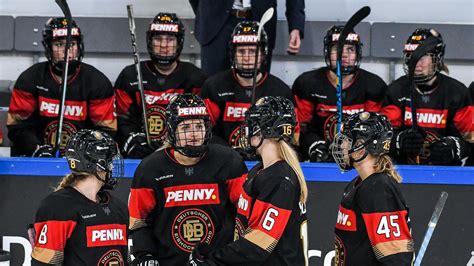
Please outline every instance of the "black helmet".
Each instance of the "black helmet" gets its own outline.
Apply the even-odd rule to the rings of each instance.
[[[259,23],[255,21],[242,21],[235,27],[231,36],[230,47],[230,58],[232,65],[233,69],[242,77],[249,78],[253,78],[255,70],[254,65],[244,68],[243,66],[239,66],[236,59],[236,51],[238,46],[244,46],[253,45],[257,46],[262,49],[259,51],[260,55],[263,59],[258,67],[258,71],[261,71],[263,67],[266,63],[268,52],[268,38],[266,33],[264,29],[262,29],[261,34],[261,38],[258,43],[258,33]]]
[[[103,132],[97,130],[83,129],[74,134],[67,143],[65,155],[72,172],[82,173],[83,172],[95,175],[97,178],[105,183],[103,189],[113,189],[118,182],[118,178],[123,176],[124,172],[123,161],[116,143],[110,136]],[[98,175],[99,171],[104,171],[106,174],[105,180]]]
[[[148,52],[152,61],[157,64],[163,66],[168,66],[177,60],[180,55],[183,48],[184,42],[184,27],[182,23],[175,13],[159,13],[154,17],[149,26],[148,30],[146,34],[147,46]],[[152,41],[154,36],[159,34],[165,35],[169,35],[176,36],[177,41],[177,45],[176,50],[174,55],[168,56],[162,56],[158,54],[154,53],[153,48]]]
[[[428,74],[424,75],[419,75],[415,74],[413,77],[413,81],[417,84],[422,84],[432,79],[436,74],[442,70],[444,66],[444,62],[445,44],[442,37],[440,33],[434,29],[424,28],[418,28],[410,35],[405,44],[403,52],[404,54],[404,67],[405,73],[408,73],[408,66],[411,55],[415,49],[430,37],[434,37],[437,41],[437,45],[432,51],[427,52],[432,58],[432,70]]]
[[[57,74],[61,76],[64,65],[63,57],[56,62],[53,60],[52,41],[60,39],[65,39],[67,35],[67,28],[68,24],[66,19],[62,17],[56,18],[50,18],[46,23],[42,33],[43,37],[42,43],[44,47],[45,51],[45,55],[48,60],[53,67],[53,71]],[[77,58],[69,61],[68,73],[71,74],[75,71],[80,64],[84,55],[84,49],[83,36],[80,29],[74,20],[72,20],[71,37],[77,41],[78,51]]]
[[[196,95],[189,93],[178,95],[167,105],[166,115],[167,119],[166,123],[168,134],[168,141],[175,150],[188,157],[201,157],[207,150],[207,144],[211,137],[211,129],[210,118],[204,101]],[[196,119],[204,120],[204,138],[202,144],[198,146],[188,144],[189,140],[184,136],[179,136],[177,130],[179,124],[184,121],[189,120],[193,120]],[[180,144],[184,141],[184,145]]]
[[[354,45],[356,49],[356,58],[354,63],[347,66],[341,65],[341,71],[342,75],[348,75],[356,72],[359,68],[362,58],[362,48],[363,44],[360,40],[360,37],[353,29],[346,38],[344,44]],[[326,64],[330,70],[336,72],[336,65],[332,66],[331,63],[331,47],[337,44],[339,37],[343,30],[345,26],[338,25],[334,25],[328,30],[324,39],[324,55]]]
[[[290,142],[293,138],[296,125],[296,117],[293,103],[289,99],[279,96],[266,96],[258,99],[255,104],[248,109],[245,114],[245,121],[242,126],[241,131],[244,135],[240,138],[241,142],[241,145],[248,153],[253,154],[262,143],[263,139],[274,138],[288,142]],[[250,138],[259,134],[263,135],[260,144],[256,147],[252,147]]]
[[[376,156],[388,153],[389,152],[391,139],[393,135],[393,130],[391,125],[387,118],[383,115],[378,113],[365,111],[360,113],[350,115],[344,122],[342,131],[336,135],[334,142],[332,145],[332,154],[336,162],[342,171],[347,171],[353,169],[353,163],[361,161],[369,154],[375,155]],[[365,154],[359,160],[354,160],[349,154],[365,148]]]

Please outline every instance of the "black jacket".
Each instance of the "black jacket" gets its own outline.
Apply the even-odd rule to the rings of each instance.
[[[212,41],[224,26],[228,18],[231,14],[232,7],[234,0],[189,0],[196,16],[195,27],[196,38],[201,45],[205,45]],[[277,15],[276,11],[277,1],[275,0],[251,0],[252,10],[252,20],[259,21],[266,10],[271,7],[275,8],[275,13],[271,20],[264,26],[269,38],[269,45],[270,49],[274,48],[275,42]],[[305,14],[304,10],[305,6],[304,0],[286,0],[286,16],[288,23],[288,28],[290,32],[294,29],[298,29],[300,32],[300,36],[303,37],[304,32]]]

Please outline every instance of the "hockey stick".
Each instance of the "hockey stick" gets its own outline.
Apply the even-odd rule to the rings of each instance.
[[[337,109],[337,114],[338,118],[337,123],[337,133],[339,133],[341,129],[343,112],[342,103],[342,89],[343,89],[341,68],[342,62],[343,47],[347,37],[351,31],[353,31],[354,27],[370,14],[371,10],[369,6],[364,6],[359,10],[348,20],[343,29],[339,37],[337,44],[337,58],[336,63],[337,85],[336,89],[337,103],[336,101]]]
[[[133,54],[135,66],[137,73],[138,88],[140,95],[142,112],[142,116],[144,123],[144,131],[147,143],[151,146],[151,142],[146,112],[145,92],[144,91],[142,74],[140,64],[140,59],[136,41],[135,26],[134,16],[133,11],[133,5],[127,5],[127,9],[129,25],[132,46],[133,50]]]
[[[59,107],[59,113],[58,111],[59,118],[57,126],[56,137],[54,145],[53,153],[56,157],[60,157],[60,148],[63,123],[64,123],[64,109],[65,101],[67,90],[68,74],[69,58],[69,50],[71,43],[72,16],[68,5],[66,0],[55,0],[55,1],[61,9],[64,15],[67,22],[67,31],[66,40],[64,61],[65,61],[64,67],[62,73],[61,85],[62,89],[61,99]]]
[[[421,45],[416,48],[410,57],[408,64],[408,77],[410,89],[410,106],[412,118],[412,129],[415,130],[418,128],[417,117],[416,105],[415,100],[415,94],[416,86],[414,82],[414,74],[418,61],[430,51],[434,49],[437,44],[437,39],[431,36],[425,40]],[[418,154],[416,157],[416,163],[419,164],[420,162],[420,157]]]
[[[426,232],[423,240],[417,257],[415,261],[415,266],[419,266],[421,263],[429,243],[439,219],[442,212],[445,204],[448,197],[448,193],[444,191],[442,191],[440,196],[435,206],[435,208],[428,224],[428,228]]]
[[[251,100],[252,106],[255,102],[256,100],[255,98],[256,86],[257,80],[256,82],[258,72],[257,67],[259,58],[259,54],[261,37],[261,33],[263,29],[265,24],[271,19],[274,13],[274,8],[272,7],[268,9],[267,9],[263,15],[259,23],[258,33],[257,38],[257,47],[255,56],[254,69],[254,73],[252,83],[252,102]],[[263,59],[262,62],[263,64]]]

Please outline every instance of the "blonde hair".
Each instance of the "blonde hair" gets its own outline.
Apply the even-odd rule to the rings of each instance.
[[[393,178],[399,183],[400,183],[402,182],[402,178],[396,170],[393,163],[391,159],[388,155],[384,154],[379,156],[378,156],[374,165],[374,169],[376,173],[380,173],[385,172]]]
[[[286,161],[296,174],[299,182],[301,192],[299,197],[300,199],[299,201],[304,204],[306,202],[308,195],[308,191],[304,175],[300,165],[298,157],[296,153],[292,147],[288,143],[284,141],[279,141],[275,140],[278,144],[280,156]]]
[[[86,178],[90,175],[89,173],[81,172],[75,172],[68,174],[62,178],[55,189],[55,191],[68,187],[70,187],[76,182],[80,180],[82,180]]]

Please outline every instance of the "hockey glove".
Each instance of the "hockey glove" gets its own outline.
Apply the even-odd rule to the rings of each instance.
[[[207,260],[206,259],[206,255],[210,253],[212,251],[210,246],[207,244],[201,243],[197,243],[199,244],[196,244],[189,257],[188,264],[186,265],[191,266],[212,266],[217,265],[211,261]]]
[[[126,157],[132,159],[141,159],[147,156],[152,153],[160,146],[161,146],[159,142],[153,140],[152,143],[153,147],[149,147],[151,146],[147,143],[145,134],[141,132],[137,133],[130,133],[130,134],[124,146],[123,150]]]
[[[141,256],[132,261],[132,266],[158,266],[160,265],[158,261],[154,256],[150,254],[145,254],[147,255]]]
[[[330,155],[329,148],[325,140],[320,140],[315,142],[310,146],[310,147],[308,151],[310,162],[330,162],[331,160]]]
[[[423,147],[425,134],[422,131],[414,129],[407,129],[402,131],[397,135],[395,140],[397,152],[408,155],[419,155]]]
[[[38,145],[35,151],[33,152],[32,157],[55,157],[53,153],[54,153],[54,148],[49,145]]]
[[[437,140],[430,145],[430,157],[432,164],[439,165],[448,165],[454,162],[459,161],[463,158],[462,153],[462,149],[461,140],[456,137],[444,137]]]

